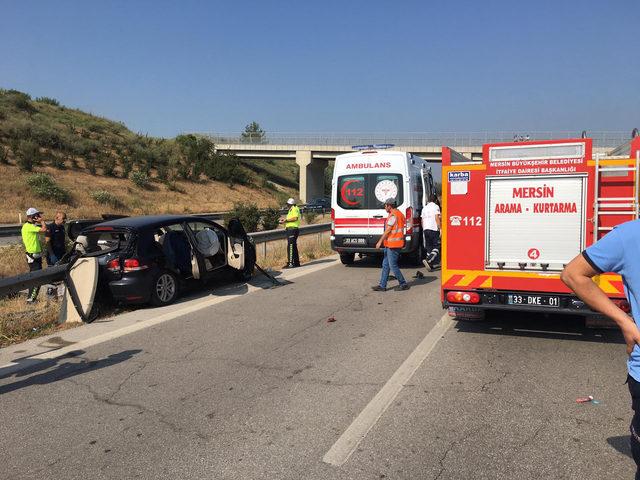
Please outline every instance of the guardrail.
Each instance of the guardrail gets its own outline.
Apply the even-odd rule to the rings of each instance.
[[[225,132],[212,132],[202,133],[218,144],[278,145],[299,146],[319,145],[346,146],[381,143],[390,143],[400,146],[430,146],[435,147],[446,145],[453,147],[460,147],[479,146],[487,143],[510,142],[517,138],[533,140],[540,140],[574,138],[580,138],[582,130],[568,131],[538,131],[514,130],[510,131],[442,132],[347,132],[343,133],[335,132],[303,133],[299,132],[270,132],[266,134],[241,134]],[[595,147],[615,147],[630,140],[629,131],[587,131],[586,136],[593,139]]]
[[[64,280],[67,269],[67,265],[58,265],[38,271],[31,272],[8,278],[0,279],[0,298],[17,293],[23,290]],[[256,244],[285,239],[287,238],[287,232],[283,229],[251,233],[247,234],[253,239]],[[331,223],[324,223],[300,227],[300,236],[325,232],[330,231]]]
[[[0,238],[13,237],[20,237],[22,225],[18,224],[12,225],[0,225]],[[193,214],[193,216],[206,219],[208,220],[220,222],[228,212],[218,212],[212,213]],[[330,207],[314,206],[308,207],[304,204],[300,205],[302,213],[310,210],[319,214],[323,214],[330,210]],[[281,209],[280,214],[286,214],[286,209]],[[107,219],[102,221],[108,221]]]

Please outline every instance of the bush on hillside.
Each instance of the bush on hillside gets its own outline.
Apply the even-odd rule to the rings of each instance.
[[[140,189],[147,189],[150,184],[150,178],[146,172],[140,171],[133,171],[130,176],[131,181]]]
[[[277,229],[279,225],[280,213],[279,209],[271,207],[264,210],[262,214],[262,225],[264,230],[272,230]]]
[[[55,106],[60,106],[60,102],[55,99],[50,97],[42,96],[44,97],[39,97],[35,99],[36,102],[43,103]]]
[[[7,164],[9,163],[8,154],[7,150],[4,147],[0,146],[0,164]]]
[[[98,142],[88,139],[75,137],[73,142],[69,144],[67,150],[71,153],[79,156],[86,157],[99,150],[99,146]]]
[[[133,163],[132,158],[128,155],[122,155],[121,160],[122,158],[122,174],[123,178],[128,178],[133,169]]]
[[[92,156],[88,156],[85,160],[85,164],[86,168],[91,175],[96,175],[97,173],[97,159]]]
[[[185,193],[186,193],[184,189],[182,189],[175,181],[169,180],[165,180],[164,183],[169,191],[171,191],[184,194]]]
[[[55,129],[36,125],[32,125],[29,138],[38,145],[43,148],[66,149],[67,147],[66,142]]]
[[[58,185],[50,175],[43,173],[38,173],[27,176],[26,181],[35,195],[42,199],[53,200],[60,203],[68,203],[71,197],[68,191]]]
[[[218,181],[226,183],[230,186],[237,184],[243,185],[249,183],[250,178],[246,170],[243,169],[237,157],[233,155],[216,154],[209,159],[205,165],[205,174],[212,180]]]
[[[102,205],[108,205],[114,208],[118,208],[122,206],[122,204],[119,199],[109,192],[102,190],[97,190],[99,191],[94,191],[90,193],[91,198],[98,203]]]
[[[23,171],[29,172],[33,171],[33,167],[39,165],[40,161],[40,153],[38,145],[30,141],[20,141],[18,145],[16,154],[18,167]]]
[[[9,96],[11,104],[17,109],[29,113],[36,111],[31,103],[31,98],[28,94],[14,90],[7,90],[6,93]]]
[[[224,218],[226,223],[233,218],[238,218],[241,222],[246,232],[254,232],[258,230],[258,226],[261,214],[256,204],[251,203],[247,204],[235,203],[233,209],[225,214]]]
[[[115,171],[117,164],[116,159],[110,155],[106,154],[98,156],[97,163],[102,169],[103,175],[107,176],[112,177],[116,176]]]

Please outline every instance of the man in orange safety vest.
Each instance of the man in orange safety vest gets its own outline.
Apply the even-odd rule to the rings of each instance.
[[[396,201],[394,198],[386,199],[384,206],[385,210],[389,215],[386,220],[384,232],[376,245],[377,250],[384,244],[384,259],[383,259],[381,276],[379,284],[372,287],[373,291],[387,291],[386,287],[390,270],[394,274],[399,283],[395,290],[401,291],[410,289],[398,265],[401,250],[404,246],[405,217],[396,207]]]

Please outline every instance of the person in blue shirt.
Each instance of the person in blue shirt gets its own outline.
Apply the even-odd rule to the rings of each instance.
[[[625,340],[629,357],[627,363],[628,376],[627,381],[632,400],[632,408],[634,412],[630,427],[632,456],[636,464],[636,480],[640,480],[640,302],[640,220],[635,220],[618,226],[575,258],[566,266],[561,275],[562,281],[593,309],[605,315],[615,322],[621,330]],[[631,307],[632,317],[623,311],[606,296],[605,292],[591,279],[596,275],[608,272],[621,274],[627,299]]]

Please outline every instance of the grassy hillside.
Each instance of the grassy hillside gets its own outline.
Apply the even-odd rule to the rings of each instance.
[[[234,156],[217,154],[210,140],[186,134],[172,139],[155,138],[131,132],[124,124],[61,106],[54,98],[33,98],[22,92],[0,89],[0,174],[4,180],[0,184],[0,223],[17,222],[18,212],[35,205],[49,213],[61,207],[73,218],[94,217],[102,213],[145,214],[150,213],[195,213],[230,209],[234,202],[251,202],[263,206],[279,204],[288,196],[294,194],[297,186],[297,168],[294,162],[244,161]]]

